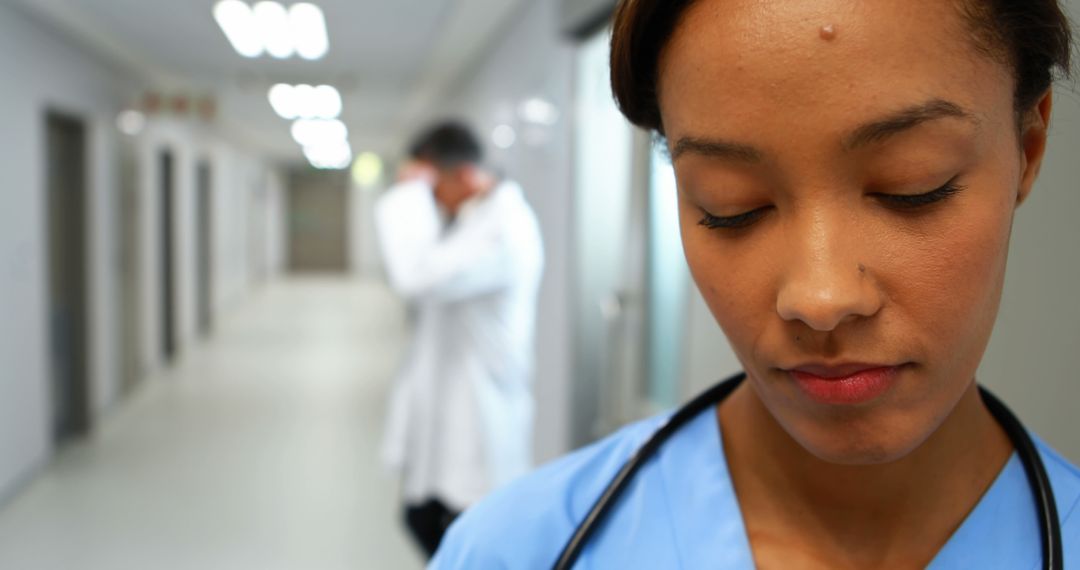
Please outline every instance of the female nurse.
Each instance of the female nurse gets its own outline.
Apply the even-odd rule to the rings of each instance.
[[[668,146],[678,180],[681,233],[694,280],[745,369],[745,381],[727,383],[728,394],[681,424],[639,467],[597,521],[595,507],[612,480],[668,417],[638,423],[519,480],[469,511],[453,528],[433,564],[437,568],[667,568],[1035,568],[1080,566],[1080,472],[1036,438],[1027,456],[1018,429],[1011,430],[974,380],[998,310],[1014,213],[1031,192],[1043,159],[1051,113],[1051,83],[1069,67],[1069,25],[1056,0],[623,0],[616,13],[612,43],[612,86],[628,120],[660,134]],[[567,559],[568,543],[583,524],[591,529]],[[1044,544],[1051,533],[1059,540],[1056,552]],[[1035,483],[1033,461],[1047,480]]]

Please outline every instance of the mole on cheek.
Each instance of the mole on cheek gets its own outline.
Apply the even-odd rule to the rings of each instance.
[[[835,39],[837,35],[836,28],[833,24],[827,24],[820,29],[819,34],[822,39],[826,41],[831,41]]]

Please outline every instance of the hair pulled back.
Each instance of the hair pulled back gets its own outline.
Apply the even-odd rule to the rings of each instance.
[[[1029,110],[1051,86],[1057,77],[1069,75],[1072,45],[1070,24],[1057,0],[955,0],[972,26],[977,47],[992,56],[997,57],[1012,68],[1015,80],[1015,107],[1018,113]],[[615,12],[611,49],[611,84],[618,106],[629,121],[641,127],[663,133],[657,95],[658,63],[661,52],[672,36],[680,18],[695,0],[620,0]]]

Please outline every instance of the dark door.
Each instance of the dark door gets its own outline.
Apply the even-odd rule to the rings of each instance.
[[[50,318],[53,433],[55,441],[60,442],[88,432],[90,427],[90,403],[87,367],[87,335],[85,234],[86,192],[86,129],[79,120],[49,112],[46,118],[47,170],[46,178],[47,190]]]
[[[348,177],[344,171],[320,171],[305,169],[292,172],[290,177],[288,210],[289,268],[291,272],[319,272],[344,273],[347,269],[348,217]]]
[[[198,257],[197,301],[198,313],[198,329],[201,334],[209,334],[212,327],[212,269],[213,265],[212,254],[212,176],[210,163],[204,160],[198,163],[197,170],[197,216],[196,249]]]
[[[121,272],[119,283],[117,306],[119,311],[118,322],[122,323],[122,364],[121,387],[125,394],[130,392],[137,386],[142,374],[142,357],[143,338],[141,322],[142,315],[140,258],[143,240],[140,234],[142,210],[140,205],[139,178],[137,148],[132,140],[124,138],[118,146],[120,158],[119,163],[118,205],[121,214],[120,227]]]
[[[171,151],[165,150],[160,153],[159,160],[160,211],[161,247],[160,257],[161,261],[161,304],[162,352],[166,364],[175,358],[177,348],[175,314],[177,296],[175,282],[173,205],[174,207],[174,157]]]

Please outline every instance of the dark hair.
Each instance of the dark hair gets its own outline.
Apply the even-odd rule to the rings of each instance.
[[[962,3],[963,13],[972,24],[978,47],[989,54],[1000,57],[1013,68],[1016,81],[1015,106],[1019,113],[1028,110],[1052,84],[1057,74],[1068,76],[1070,69],[1072,43],[1070,25],[1057,0],[956,0]],[[664,133],[657,97],[658,63],[661,52],[673,34],[680,18],[695,0],[621,0],[615,12],[611,49],[611,84],[617,102],[623,114],[635,125]]]
[[[410,146],[409,154],[413,159],[428,161],[441,168],[451,168],[467,164],[476,164],[482,161],[482,149],[479,142],[470,129],[461,123],[450,121],[446,121],[429,128],[418,136]]]

